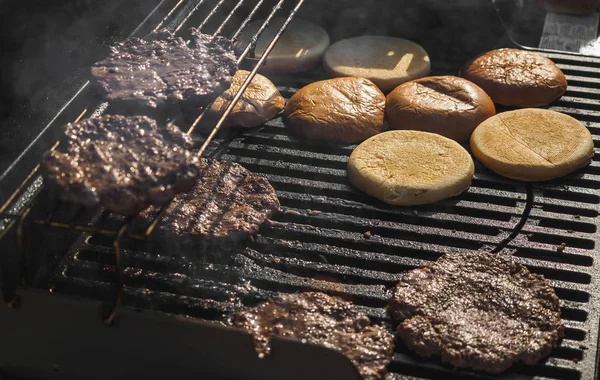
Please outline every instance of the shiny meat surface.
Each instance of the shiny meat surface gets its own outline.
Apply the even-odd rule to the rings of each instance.
[[[393,353],[394,345],[392,336],[380,326],[371,326],[369,318],[364,314],[355,310],[353,305],[336,297],[331,297],[322,293],[301,293],[286,295],[274,298],[256,307],[236,314],[232,320],[233,325],[247,330],[253,334],[257,352],[264,355],[270,353],[270,340],[272,336],[282,336],[302,339],[314,344],[320,344],[341,352],[350,359],[364,379],[382,379],[385,375]]]
[[[196,109],[205,105],[229,88],[233,76],[237,68],[235,55],[230,45],[230,41],[222,37],[202,34],[192,29],[193,41],[188,45],[181,37],[176,37],[166,30],[154,33],[145,39],[131,38],[112,47],[110,56],[92,66],[92,75],[100,92],[111,104],[111,108],[116,108],[121,112],[159,109],[177,107],[187,109]]]
[[[158,126],[155,120],[142,116],[127,117],[116,115],[105,115],[99,118],[85,119],[77,123],[67,125],[65,132],[67,140],[66,152],[50,151],[45,154],[42,165],[45,184],[61,199],[89,207],[103,205],[109,210],[126,216],[141,211],[149,205],[163,203],[178,193],[190,189],[198,177],[197,159],[194,154],[187,150],[191,145],[191,140],[174,125]]]
[[[499,255],[483,253],[450,253],[433,262],[406,273],[396,287],[389,305],[389,313],[398,322],[397,335],[411,349],[421,356],[441,356],[441,360],[457,367],[465,367],[492,373],[500,373],[519,360],[533,365],[549,354],[563,334],[563,326],[560,319],[559,299],[546,279],[540,275],[532,274],[523,266]]]
[[[159,222],[158,230],[181,237],[199,238],[214,241],[223,245],[237,241],[244,240],[258,232],[259,227],[279,209],[280,204],[274,189],[265,178],[255,175],[237,163],[200,158],[198,164],[200,174],[198,179],[190,190],[176,196]],[[141,213],[141,218],[152,221],[158,212],[157,208],[152,207]]]

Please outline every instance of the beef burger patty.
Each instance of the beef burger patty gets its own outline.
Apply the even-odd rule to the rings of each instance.
[[[421,356],[441,356],[442,361],[457,367],[463,367],[491,373],[500,373],[519,360],[532,365],[549,354],[563,334],[563,326],[560,319],[559,300],[550,284],[543,276],[530,273],[524,266],[495,254],[479,253],[448,253],[436,261],[406,273],[396,286],[389,304],[389,311],[394,320],[398,321],[397,336],[411,349]]]
[[[365,314],[358,312],[352,304],[339,298],[316,292],[284,295],[272,299],[258,306],[236,314],[232,320],[233,325],[244,329],[253,334],[257,352],[264,355],[270,353],[270,339],[274,336],[283,336],[305,340],[310,343],[323,345],[339,351],[349,358],[363,378],[369,380],[382,379],[387,372],[386,368],[392,357],[394,345],[392,336],[384,328],[370,325],[370,320]]]
[[[188,238],[212,248],[217,247],[229,249],[236,247],[235,243],[244,241],[258,232],[260,226],[279,210],[280,204],[274,189],[266,179],[252,173],[237,163],[202,158],[198,160],[199,176],[190,190],[175,197],[161,218],[157,227],[161,233],[175,237],[174,241],[184,241]],[[158,207],[150,207],[142,212],[140,217],[148,223],[153,220],[159,211]]]
[[[112,47],[110,55],[105,59],[94,64],[91,71],[98,90],[111,105],[110,110],[128,114],[174,108],[188,110],[194,110],[205,105],[228,89],[237,68],[236,59],[229,40],[223,37],[203,34],[192,28],[192,40],[189,45],[180,37],[176,37],[166,30],[155,32],[145,39],[133,37]]]
[[[90,207],[103,204],[108,210],[125,215],[131,215],[144,209],[150,204],[162,204],[180,192],[189,190],[195,183],[198,175],[197,157],[187,149],[191,147],[191,139],[172,124],[158,126],[156,121],[144,116],[127,117],[116,115],[105,115],[98,118],[91,118],[68,124],[65,131],[67,144],[65,152],[51,151],[45,154],[42,165],[45,184],[60,199]]]

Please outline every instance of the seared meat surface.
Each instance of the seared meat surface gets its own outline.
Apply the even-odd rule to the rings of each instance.
[[[274,189],[265,178],[255,175],[237,163],[201,158],[198,162],[200,176],[190,190],[175,197],[160,220],[157,229],[164,234],[176,237],[175,241],[195,240],[196,245],[203,245],[207,248],[216,246],[231,250],[238,242],[242,242],[258,232],[260,226],[279,210],[280,204]],[[156,207],[151,207],[141,212],[141,217],[148,223],[152,221],[160,209]]]
[[[392,336],[384,329],[378,326],[372,326],[368,317],[355,309],[353,305],[336,297],[314,292],[310,293],[290,294],[274,298],[256,307],[236,314],[232,320],[233,325],[244,329],[253,334],[257,352],[264,355],[270,353],[270,339],[274,336],[284,336],[305,340],[310,343],[323,345],[341,352],[350,359],[364,379],[372,380],[384,378],[393,353],[394,345]]]
[[[188,190],[195,184],[198,174],[197,157],[187,149],[191,147],[191,140],[174,125],[159,126],[156,121],[144,116],[127,117],[116,115],[105,115],[98,118],[85,119],[76,123],[68,124],[65,131],[67,143],[65,152],[53,151],[47,152],[43,159],[43,172],[45,184],[62,200],[84,205],[88,207],[103,205],[109,210],[124,215],[131,215],[144,209],[150,204],[162,204],[180,192]]]
[[[127,114],[143,112],[147,113],[157,110],[195,110],[205,105],[228,89],[237,68],[235,55],[232,50],[230,41],[223,37],[203,34],[193,29],[192,34],[193,38],[189,45],[180,37],[176,37],[166,30],[155,32],[145,39],[131,38],[112,47],[110,55],[105,59],[94,64],[92,68],[92,74],[97,88],[110,104],[109,110]]]
[[[396,287],[389,305],[389,311],[394,319],[399,322],[396,335],[411,349],[421,356],[441,356],[441,360],[455,366],[493,373],[500,373],[519,360],[532,365],[547,356],[563,335],[564,328],[560,318],[559,300],[550,284],[543,276],[530,273],[527,268],[498,254],[475,253],[450,253],[433,262],[406,273]]]

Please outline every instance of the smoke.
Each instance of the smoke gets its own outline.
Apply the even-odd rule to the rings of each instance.
[[[125,0],[118,2],[102,2],[90,0],[79,0],[64,2],[42,0],[0,1],[0,41],[3,47],[0,80],[2,87],[0,102],[0,173],[18,155],[46,124],[89,78],[89,66],[106,54],[108,45],[127,36],[145,17],[160,0]]]

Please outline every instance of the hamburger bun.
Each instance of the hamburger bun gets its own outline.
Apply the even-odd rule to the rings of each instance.
[[[273,118],[284,108],[285,100],[271,81],[260,74],[256,74],[224,122],[223,127],[252,127],[260,125]],[[238,70],[232,80],[231,87],[215,100],[208,112],[207,117],[211,119],[217,119],[221,117],[243,84],[250,72],[243,70]]]
[[[561,97],[566,90],[567,86],[566,78],[562,71],[549,59],[537,53],[516,49],[505,48],[490,51],[479,56],[467,63],[462,72],[462,76],[482,88],[492,99],[495,103],[507,106],[526,107],[534,107],[548,105]]]
[[[397,87],[387,96],[386,109],[386,118],[390,129],[418,130],[438,134],[457,141],[465,141],[469,139],[473,130],[483,121],[496,113],[494,104],[488,95],[477,85],[462,78],[451,76],[431,76],[407,82]]]
[[[549,110],[541,109],[522,109],[501,113],[488,119],[476,128],[471,137],[470,144],[474,156],[488,168],[505,177],[526,181],[542,181],[561,177],[589,164],[594,154],[594,146],[591,134],[583,124],[570,116]]]
[[[298,134],[311,139],[319,139],[347,143],[356,143],[375,135],[385,130],[385,96],[374,83],[364,78],[354,77],[344,77],[315,82],[304,87],[294,94],[289,100],[284,110],[284,123]]]
[[[456,142],[442,136],[426,132],[397,130],[382,133],[367,140],[358,146],[351,154],[348,162],[347,173],[349,181],[360,190],[388,204],[405,206],[431,203],[458,195],[469,188],[474,172],[474,163],[469,153]]]
[[[324,68],[332,77],[355,76],[367,78],[376,84],[383,92],[387,93],[399,85],[407,81],[428,75],[430,71],[430,61],[427,52],[419,45],[406,39],[383,36],[362,36],[339,41],[329,47],[326,52],[323,59]]]
[[[289,73],[307,70],[317,65],[328,47],[330,42],[329,36],[323,28],[311,22],[302,19],[294,18],[290,23],[269,55],[260,72],[271,73]],[[274,18],[258,39],[255,49],[255,57],[260,58],[284,22],[284,18]],[[265,20],[258,20],[251,23],[243,30],[234,46],[235,50],[240,54],[246,47],[252,38],[263,24]]]

